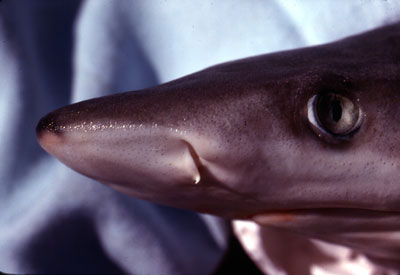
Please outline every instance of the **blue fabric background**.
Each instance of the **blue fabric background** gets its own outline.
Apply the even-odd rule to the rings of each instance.
[[[191,1],[121,0],[60,1],[44,0],[2,0],[0,4],[0,271],[15,273],[101,274],[112,273],[143,274],[211,274],[226,249],[226,224],[217,218],[161,206],[131,198],[72,171],[44,152],[36,142],[35,127],[40,117],[57,108],[80,100],[123,91],[140,89],[162,83],[220,62],[252,55],[322,43],[398,20],[400,13],[399,1],[313,1],[279,0],[263,1],[195,0]]]

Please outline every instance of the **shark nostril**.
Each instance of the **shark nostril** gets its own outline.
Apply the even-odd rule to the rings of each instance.
[[[194,184],[196,184],[196,185],[200,182],[201,178],[200,171],[201,166],[200,159],[198,155],[192,145],[188,142],[184,140],[181,140],[187,145],[189,153],[193,161],[197,171],[194,176],[193,179]]]
[[[200,174],[196,174],[198,175],[195,175],[193,180],[194,184],[198,184],[200,182],[201,178],[200,179]]]

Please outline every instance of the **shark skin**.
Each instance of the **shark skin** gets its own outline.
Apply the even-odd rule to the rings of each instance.
[[[361,253],[379,267],[400,271],[400,107],[400,23],[380,28],[328,44],[258,56],[221,64],[156,87],[87,100],[55,110],[41,119],[37,127],[37,135],[40,145],[49,153],[74,170],[132,196],[162,204],[217,215],[227,218],[253,221],[262,226],[277,228],[308,238],[314,238],[346,246]]]

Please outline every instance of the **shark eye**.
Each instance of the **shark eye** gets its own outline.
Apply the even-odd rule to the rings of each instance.
[[[344,139],[348,138],[360,128],[362,116],[360,106],[348,98],[342,95],[334,93],[326,93],[324,94],[314,95],[308,102],[308,120],[316,130],[320,132],[318,135],[325,134],[335,138]]]

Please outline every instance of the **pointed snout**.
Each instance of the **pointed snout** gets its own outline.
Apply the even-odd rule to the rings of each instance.
[[[239,145],[247,142],[238,134],[252,127],[251,123],[258,123],[258,119],[248,118],[243,114],[247,109],[238,109],[236,98],[242,98],[242,92],[234,93],[231,86],[229,97],[225,96],[224,90],[216,83],[204,81],[196,82],[190,76],[184,81],[180,80],[143,91],[123,93],[84,101],[63,107],[48,114],[39,121],[36,131],[38,140],[43,149],[77,172],[105,183],[122,192],[138,198],[149,200],[163,204],[231,217],[241,215],[246,215],[258,206],[250,199],[237,203],[244,196],[230,187],[241,180],[243,172],[248,170],[242,163],[252,163],[247,160],[252,147]],[[245,98],[247,103],[254,110],[254,105],[247,101],[255,101],[252,97]],[[222,115],[230,112],[230,117]]]
[[[50,113],[41,119],[38,124],[36,130],[38,140],[43,149],[71,168],[88,176],[113,185],[119,189],[136,196],[143,198],[156,194],[170,191],[172,186],[191,185],[198,183],[200,177],[195,152],[188,141],[183,125],[165,123],[161,117],[151,113],[152,108],[146,108],[147,101],[142,97],[127,96],[124,101],[117,95],[112,97],[95,99],[67,106]]]

